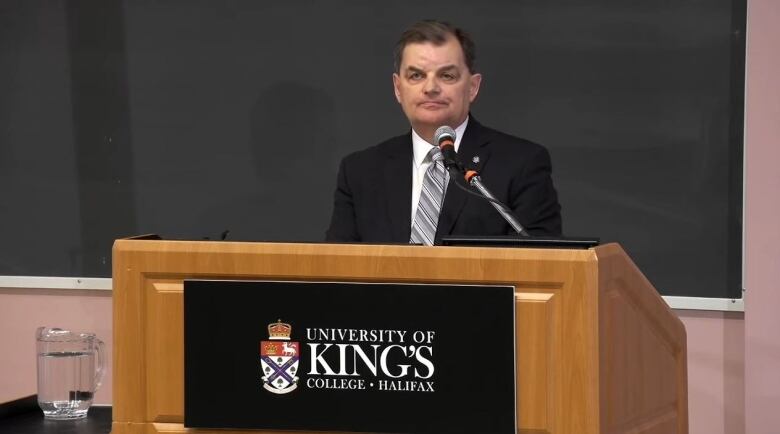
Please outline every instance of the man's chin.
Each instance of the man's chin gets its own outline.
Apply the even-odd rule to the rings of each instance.
[[[446,114],[440,113],[442,114],[429,114],[424,116],[420,116],[417,118],[415,123],[421,127],[425,127],[435,129],[445,125],[455,128],[458,125],[450,125],[452,121],[451,117],[444,115]]]

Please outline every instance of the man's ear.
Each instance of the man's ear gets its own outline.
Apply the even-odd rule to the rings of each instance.
[[[472,75],[469,79],[470,83],[469,94],[470,102],[473,102],[476,98],[478,94],[480,88],[482,75],[478,73]]]
[[[399,87],[400,85],[400,77],[397,73],[393,73],[393,83],[394,91],[396,98],[399,103],[401,103],[401,99]]]

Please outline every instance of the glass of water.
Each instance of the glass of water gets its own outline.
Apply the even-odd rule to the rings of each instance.
[[[92,333],[78,333],[58,328],[40,327],[36,332],[38,402],[46,419],[67,420],[85,418],[93,400],[94,394],[100,385],[103,376],[105,359],[103,342]]]

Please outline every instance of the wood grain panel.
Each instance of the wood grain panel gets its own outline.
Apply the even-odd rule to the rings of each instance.
[[[147,404],[146,413],[147,420],[155,422],[183,422],[184,406],[183,400],[184,392],[184,369],[183,312],[183,282],[174,280],[147,279],[144,285],[146,289],[145,308],[146,351],[145,366],[147,371],[146,400]]]
[[[114,347],[112,377],[113,396],[112,401],[112,417],[117,430],[130,429],[126,422],[145,423],[146,396],[145,392],[146,380],[144,361],[146,348],[144,344],[144,336],[145,330],[143,314],[141,309],[143,292],[141,283],[142,277],[140,271],[144,255],[130,249],[124,250],[114,247],[112,263],[113,307],[113,337]],[[121,430],[113,433],[119,434]]]
[[[670,433],[686,434],[688,430],[687,413],[687,386],[686,335],[683,325],[656,291],[646,290],[653,287],[618,245],[598,247],[600,274],[600,341],[610,343],[602,347],[600,354],[602,377],[600,386],[602,395],[601,420],[605,433],[635,433],[639,434]]]
[[[651,321],[637,321],[644,313],[618,292],[614,291],[607,295],[605,317],[607,324],[606,337],[611,344],[606,350],[608,355],[604,369],[612,374],[607,377],[607,426],[632,428],[636,426],[653,424],[653,419],[648,419],[647,414],[655,414],[657,419],[667,419],[670,411],[676,410],[676,384],[670,381],[649,381],[641,387],[628,389],[624,384],[631,383],[633,378],[662,378],[675,372],[675,356],[673,350],[663,339],[654,332]]]
[[[517,401],[517,414],[522,426],[530,429],[543,430],[552,430],[553,408],[552,398],[555,394],[555,378],[552,371],[552,346],[555,329],[555,304],[558,300],[553,293],[516,292],[516,299]]]
[[[599,433],[600,427],[599,415],[600,399],[598,388],[599,382],[598,295],[598,278],[596,257],[594,255],[585,259],[584,263],[571,263],[564,280],[567,284],[561,289],[562,300],[560,313],[560,333],[553,345],[554,351],[553,367],[559,382],[554,404],[554,432],[593,434]]]

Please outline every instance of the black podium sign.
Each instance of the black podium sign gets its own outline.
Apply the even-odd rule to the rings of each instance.
[[[184,282],[185,404],[185,427],[212,428],[417,433],[450,433],[511,434],[516,432],[514,288],[499,286],[475,286],[196,280]]]

